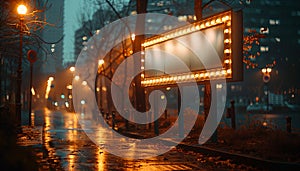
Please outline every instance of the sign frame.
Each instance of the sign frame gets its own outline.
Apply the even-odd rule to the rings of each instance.
[[[141,62],[141,69],[143,70],[141,74],[141,82],[143,87],[163,86],[170,86],[175,85],[178,83],[188,83],[196,80],[197,84],[203,84],[208,81],[213,80],[218,80],[218,78],[226,78],[226,81],[232,82],[239,81],[243,81],[243,24],[242,11],[237,11],[229,10],[203,19],[194,23],[166,32],[165,33],[148,38],[141,44],[142,48]],[[145,76],[145,49],[154,45],[164,42],[196,32],[211,28],[219,25],[223,25],[224,39],[224,54],[222,63],[222,67],[218,68],[210,69],[205,70],[191,71],[193,73],[180,73],[169,75],[166,74],[161,76],[151,76],[149,77]]]

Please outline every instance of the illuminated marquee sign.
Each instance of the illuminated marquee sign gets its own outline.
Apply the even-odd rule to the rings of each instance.
[[[142,85],[146,87],[151,86],[160,86],[177,84],[175,82],[182,82],[187,83],[196,80],[199,84],[209,80],[216,80],[220,78],[225,78],[229,81],[237,81],[242,80],[243,75],[242,54],[243,29],[242,18],[242,13],[240,12],[228,11],[221,13],[186,26],[181,27],[159,35],[147,39],[141,44],[144,50],[141,61],[142,65],[141,69],[144,70],[149,65],[161,68],[162,71],[149,71],[145,70],[141,75],[142,79]],[[194,53],[186,47],[180,43],[183,39],[192,50],[200,46],[206,41],[210,42],[211,46],[215,49],[222,63],[222,66],[217,65],[213,60],[210,61],[204,66]],[[180,58],[181,62],[184,62],[191,72],[188,73],[180,68],[180,63],[168,58],[164,52],[175,54]],[[198,37],[202,34],[206,35],[204,40]],[[152,51],[155,49],[159,49],[162,51]],[[165,73],[164,70],[168,70],[168,74]],[[197,42],[195,42],[195,39],[198,35]]]

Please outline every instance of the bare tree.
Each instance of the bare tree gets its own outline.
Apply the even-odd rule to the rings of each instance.
[[[4,94],[1,94],[1,103],[3,98],[2,97],[8,92],[2,91],[2,88],[6,89],[7,85],[13,87],[10,89],[11,93],[14,92],[13,86],[16,75],[17,65],[17,60],[20,56],[20,54],[16,53],[16,49],[19,49],[19,41],[20,31],[22,32],[24,45],[22,50],[23,54],[22,58],[25,59],[26,53],[29,49],[35,49],[36,51],[40,51],[46,54],[51,53],[46,50],[44,46],[48,44],[56,43],[62,40],[62,37],[54,42],[49,42],[41,37],[41,33],[46,26],[56,27],[55,24],[47,23],[47,17],[44,13],[52,6],[47,1],[35,0],[31,3],[29,8],[30,13],[24,15],[24,21],[21,27],[20,25],[20,16],[18,16],[16,9],[18,5],[18,2],[11,0],[7,1],[0,1],[0,52],[1,62],[0,66],[1,74],[1,78],[0,83],[1,93],[4,92]],[[23,67],[25,71],[28,69],[29,62],[26,60],[24,60]],[[9,67],[7,66],[9,63]]]

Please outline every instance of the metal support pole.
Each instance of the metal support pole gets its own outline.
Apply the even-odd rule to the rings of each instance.
[[[269,114],[269,89],[268,84],[266,84],[267,92],[267,98],[266,100],[267,104],[267,111]]]
[[[20,37],[20,43],[19,50],[20,54],[18,62],[17,78],[17,82],[16,99],[16,113],[15,115],[17,127],[21,125],[21,96],[22,72],[22,66],[23,48],[23,32],[22,28],[23,24],[23,19],[21,16],[20,21],[20,33],[19,31]]]
[[[205,84],[204,101],[204,108],[205,122],[207,118],[210,110],[211,104],[212,95],[211,91],[212,93],[212,88],[210,82],[208,82]],[[217,129],[216,129],[210,139],[212,143],[217,143],[218,135]],[[218,111],[214,108],[212,112],[213,115],[217,115],[216,111]],[[212,87],[215,88],[215,87],[216,86]],[[214,118],[217,119],[217,117]]]
[[[206,120],[208,116],[211,103],[211,87],[210,83],[206,83],[204,89],[204,110],[205,120]]]
[[[287,116],[286,119],[286,129],[288,133],[291,133],[291,119],[293,119],[289,116]]]
[[[29,110],[28,115],[29,119],[29,123],[28,125],[30,126],[32,122],[31,119],[32,105],[32,90],[31,92],[32,84],[32,78],[33,68],[33,64],[34,63],[30,62],[30,78],[29,93]]]
[[[167,108],[164,113],[165,117],[166,120],[168,117]]]
[[[129,123],[128,119],[123,118],[125,119],[125,127],[127,131],[129,128]],[[129,111],[127,110],[125,110],[125,114],[129,119]]]
[[[181,104],[181,100],[183,100],[181,97],[181,95],[179,87],[178,88],[178,94],[177,92],[178,100],[178,116],[179,132],[179,138],[183,138],[184,136],[184,123],[183,112],[180,116]]]
[[[115,113],[116,112],[112,111],[112,129],[115,129]]]
[[[154,122],[154,131],[155,135],[159,135],[159,119],[156,119]],[[158,118],[157,117],[159,113],[158,104],[159,102],[156,100],[155,100],[154,107],[154,118]],[[158,97],[159,96],[155,95],[155,99],[156,99],[158,99]]]
[[[235,104],[234,106],[235,102],[234,100],[231,100],[231,111],[230,109],[231,115],[231,121],[232,129],[234,129],[235,131],[236,127],[235,112]]]
[[[102,77],[100,74],[100,79],[99,92],[99,99],[100,109],[104,108],[103,107],[102,102],[103,97],[102,99]]]

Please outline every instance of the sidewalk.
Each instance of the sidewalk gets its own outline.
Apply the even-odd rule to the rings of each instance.
[[[279,162],[270,160],[266,160],[261,158],[243,154],[239,154],[234,152],[230,152],[222,150],[215,148],[207,147],[210,143],[205,144],[207,145],[199,145],[191,144],[187,138],[186,140],[177,145],[176,147],[188,151],[192,151],[205,154],[216,157],[220,157],[226,160],[231,160],[237,164],[244,164],[248,165],[265,170],[300,170],[300,163]],[[34,146],[38,148],[42,148],[42,126],[34,127],[23,126],[23,133],[18,135],[18,145],[23,146]],[[152,126],[151,130],[147,129],[147,130],[141,127],[137,130],[135,127],[131,127],[130,131],[126,131],[123,124],[118,124],[119,128],[123,126],[122,134],[130,137],[140,139],[147,138],[155,136],[154,133],[154,129]],[[175,142],[168,140],[163,140],[167,143],[176,145]]]

